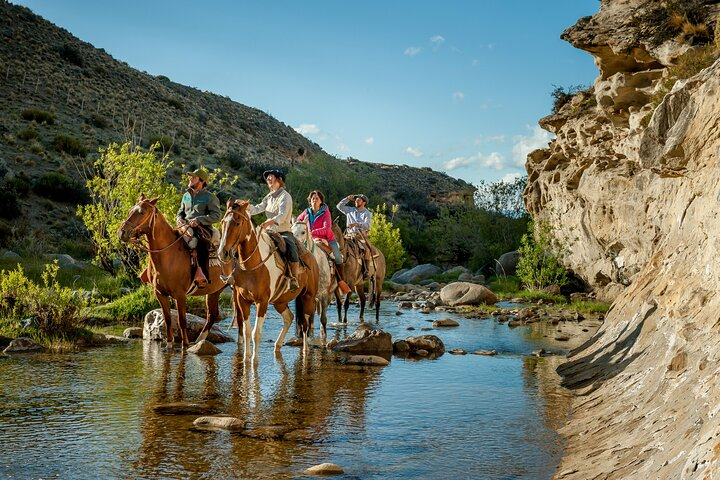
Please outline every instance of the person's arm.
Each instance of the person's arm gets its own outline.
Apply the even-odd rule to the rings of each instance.
[[[300,223],[304,222],[307,218],[308,212],[307,214],[307,210],[304,210],[296,217],[295,222],[296,223]]]
[[[269,196],[266,196],[261,203],[254,205],[248,205],[247,209],[246,210],[250,216],[255,215],[263,212],[266,210],[268,199]]]
[[[337,209],[345,214],[351,213],[354,209],[354,207],[350,207],[346,206],[346,203],[350,200],[350,196],[343,198],[336,206]]]
[[[217,222],[222,218],[223,214],[222,209],[221,211],[219,200],[215,194],[209,193],[209,198],[207,206],[207,214],[197,217],[198,223],[203,224],[201,225],[209,226]]]

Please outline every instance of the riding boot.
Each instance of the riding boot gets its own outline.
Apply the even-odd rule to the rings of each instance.
[[[337,287],[341,294],[348,294],[351,290],[350,288],[344,280],[344,264],[335,264],[335,274],[337,282]]]
[[[200,289],[206,286],[208,282],[206,277],[203,272],[202,269],[197,260],[197,251],[192,249],[192,260],[195,267],[195,272],[193,281]]]
[[[299,274],[299,262],[289,262],[290,271],[290,275],[289,290],[292,292],[298,290],[299,286],[298,282]]]

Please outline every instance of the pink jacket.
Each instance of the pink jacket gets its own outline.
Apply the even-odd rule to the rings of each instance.
[[[336,239],[332,230],[332,221],[330,212],[326,205],[321,210],[322,213],[315,217],[314,221],[311,220],[309,211],[310,209],[303,210],[296,219],[296,222],[307,221],[310,223],[311,237],[316,238],[323,239],[329,242]]]

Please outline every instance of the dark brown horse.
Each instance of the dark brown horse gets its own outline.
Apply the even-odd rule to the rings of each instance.
[[[122,241],[127,242],[145,235],[147,239],[147,249],[150,259],[149,273],[150,281],[161,308],[166,327],[168,346],[172,349],[174,340],[170,308],[170,298],[175,299],[181,339],[184,349],[189,345],[186,322],[186,298],[189,291],[192,296],[206,296],[206,306],[207,314],[206,327],[216,322],[219,317],[219,297],[225,285],[219,278],[222,273],[230,274],[230,265],[224,273],[219,266],[209,266],[209,283],[204,288],[193,288],[193,281],[190,250],[178,232],[172,228],[163,215],[156,207],[157,199],[150,200],[141,195],[139,200],[130,210],[127,217],[118,230],[118,236]]]
[[[222,237],[219,249],[219,256],[222,262],[234,263],[233,276],[233,295],[236,321],[242,324],[242,336],[238,335],[238,342],[243,338],[244,348],[244,361],[250,360],[250,305],[256,304],[256,318],[252,332],[253,348],[252,361],[257,362],[259,345],[262,339],[262,330],[269,304],[272,304],[283,319],[283,327],[275,343],[275,350],[279,352],[294,316],[287,305],[291,300],[295,300],[297,320],[300,325],[303,338],[303,349],[307,350],[307,340],[309,328],[314,311],[319,275],[318,266],[312,254],[306,250],[300,252],[302,261],[306,266],[297,279],[300,288],[292,292],[288,290],[288,281],[282,268],[277,265],[274,254],[275,246],[269,235],[264,230],[256,231],[246,210],[250,202],[242,200],[228,201],[225,215],[222,221]],[[237,260],[232,260],[236,254]]]
[[[383,284],[386,272],[386,262],[383,253],[374,246],[370,246],[373,253],[374,274],[368,279],[363,276],[362,266],[358,251],[348,247],[348,240],[343,235],[336,221],[333,225],[333,231],[338,242],[342,253],[344,268],[343,276],[350,289],[356,293],[360,302],[360,311],[359,320],[363,323],[366,300],[365,289],[366,283],[368,283],[369,304],[375,307],[376,321],[379,321],[379,313]],[[343,303],[340,297],[336,292],[336,300],[338,311],[338,322],[347,323],[347,313],[349,306],[351,294],[347,294]],[[342,310],[342,304],[344,304],[344,314]]]

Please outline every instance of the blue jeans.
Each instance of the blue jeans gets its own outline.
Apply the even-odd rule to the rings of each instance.
[[[332,250],[335,257],[335,263],[339,265],[343,263],[341,252],[340,253],[339,245],[336,239],[332,239],[334,240],[328,242]]]

